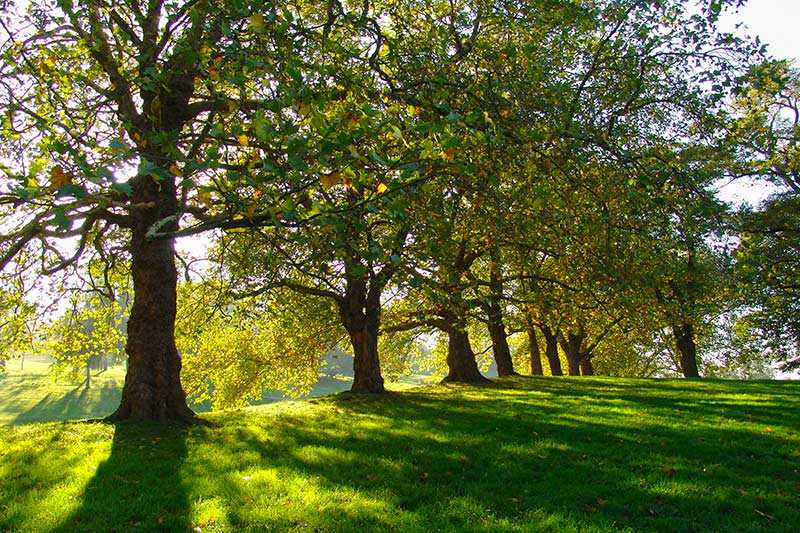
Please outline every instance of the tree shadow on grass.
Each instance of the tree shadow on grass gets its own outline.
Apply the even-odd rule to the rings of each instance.
[[[607,530],[627,527],[647,531],[762,530],[790,531],[800,516],[793,499],[796,475],[791,441],[747,427],[716,426],[714,406],[700,405],[694,415],[710,421],[686,428],[660,418],[662,405],[639,405],[637,412],[579,411],[584,399],[528,391],[503,390],[449,387],[438,392],[407,392],[381,397],[348,394],[316,401],[319,409],[297,415],[289,409],[279,414],[239,416],[198,439],[213,444],[213,455],[195,454],[187,464],[186,477],[214,480],[193,488],[193,498],[218,500],[226,525],[235,528],[350,530]],[[772,421],[781,417],[782,406],[765,408]]]
[[[306,402],[282,404],[279,409],[211,414],[220,423],[217,427],[170,428],[122,423],[115,427],[111,454],[87,485],[80,508],[64,521],[57,531],[94,530],[183,531],[194,526],[226,530],[377,531],[392,530],[601,531],[625,528],[638,531],[793,531],[800,518],[797,496],[797,437],[777,425],[774,434],[746,418],[741,410],[708,403],[696,403],[692,424],[677,423],[670,415],[681,395],[649,401],[648,392],[632,387],[615,388],[602,381],[540,380],[500,381],[493,389],[449,386],[381,396],[343,395]],[[800,427],[800,402],[791,393],[787,399],[765,398],[757,417]],[[40,498],[36,483],[58,484],[53,478],[20,483],[17,488]],[[33,451],[16,461],[24,467],[39,456]],[[23,523],[23,517],[11,517],[9,524]],[[586,396],[580,393],[583,387],[597,389]]]
[[[80,507],[54,531],[65,533],[79,531],[188,531],[190,527],[190,508],[180,470],[187,455],[187,427],[140,423],[126,422],[115,424],[111,451],[107,459],[98,466],[96,472],[84,490]]]
[[[100,385],[88,386],[85,382],[65,394],[49,393],[41,399],[32,407],[18,414],[10,424],[15,425],[37,422],[46,422],[85,418],[97,418],[111,413],[119,401],[120,393],[118,385],[111,382],[105,382]],[[13,404],[6,409],[14,409]]]

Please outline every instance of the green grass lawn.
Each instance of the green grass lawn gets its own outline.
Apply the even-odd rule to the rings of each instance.
[[[623,529],[634,531],[797,531],[800,522],[800,383],[626,380],[598,378],[517,378],[500,380],[494,387],[433,386],[395,393],[379,399],[348,394],[203,415],[214,425],[181,428],[134,424],[64,423],[34,424],[0,429],[0,531],[179,531],[199,528],[204,531],[276,530],[371,531],[391,530],[592,531]]]
[[[49,363],[31,360],[22,363],[17,359],[8,362],[6,372],[0,372],[0,426],[44,422],[102,418],[113,412],[119,404],[125,376],[124,366],[109,367],[105,372],[93,372],[89,386],[54,377]],[[350,376],[329,377],[325,375],[313,388],[307,397],[316,397],[338,393],[350,388],[352,380]],[[413,376],[389,384],[396,390],[411,388],[427,381],[427,376]],[[268,390],[257,404],[266,404],[286,399],[286,395]],[[210,402],[191,405],[196,412],[204,413],[210,411]]]
[[[94,372],[89,386],[64,380],[56,381],[50,372],[50,364],[37,361],[25,361],[23,365],[18,359],[7,362],[7,371],[0,374],[0,426],[4,425],[103,417],[112,412],[119,405],[121,387],[124,382],[124,367],[110,367],[108,371],[100,373]]]

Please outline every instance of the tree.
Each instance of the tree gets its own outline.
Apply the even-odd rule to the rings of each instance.
[[[32,351],[37,327],[37,306],[29,302],[26,297],[26,293],[18,278],[13,285],[14,290],[0,290],[0,363],[0,371],[6,370],[6,361],[12,357],[24,351]]]
[[[110,299],[101,293],[72,293],[67,309],[52,322],[44,327],[41,333],[43,340],[36,350],[54,358],[57,370],[67,373],[74,381],[83,375],[84,385],[88,388],[91,383],[91,371],[93,366],[110,357],[118,359],[124,356],[124,322],[130,306],[129,293],[121,292],[116,299]]]
[[[782,362],[786,371],[800,367],[800,323],[797,318],[800,307],[800,284],[797,273],[800,269],[800,218],[797,214],[800,207],[800,137],[797,130],[800,125],[800,72],[783,61],[767,61],[751,69],[735,103],[740,115],[731,134],[739,150],[734,177],[755,177],[776,187],[776,192],[760,206],[744,206],[739,214],[740,244],[736,252],[736,275],[744,287],[744,300],[750,307],[749,316],[742,319],[742,330],[750,331],[770,359]]]
[[[103,258],[113,249],[130,261],[134,295],[127,335],[128,370],[120,406],[111,419],[192,420],[180,381],[181,361],[175,346],[176,280],[174,237],[219,228],[251,227],[275,223],[275,203],[264,212],[253,212],[240,197],[218,195],[283,178],[317,181],[316,173],[309,177],[301,151],[289,149],[289,159],[273,157],[273,147],[298,146],[286,133],[307,99],[336,97],[342,90],[329,83],[330,58],[313,53],[323,43],[336,40],[330,34],[351,23],[309,2],[262,11],[261,3],[218,4],[212,1],[118,2],[111,5],[96,0],[60,1],[39,0],[7,12],[3,18],[2,71],[3,134],[12,141],[4,146],[5,172],[0,201],[5,229],[16,226],[1,238],[0,268],[25,267],[14,260],[25,249],[36,249],[45,275],[67,268],[78,269],[90,246]],[[64,254],[62,247],[76,239],[74,250]]]
[[[740,327],[759,339],[763,353],[770,359],[781,362],[785,371],[800,368],[800,291],[800,215],[800,196],[789,192],[771,197],[758,211],[742,213],[743,224],[740,243],[736,251],[736,271],[738,280],[742,283],[743,299],[751,307]]]
[[[196,402],[210,401],[215,408],[241,407],[252,401],[261,399],[265,390],[296,396],[309,392],[319,379],[321,361],[341,340],[343,333],[336,320],[332,320],[331,302],[322,298],[311,298],[286,289],[274,291],[268,295],[235,300],[230,299],[228,290],[216,280],[211,279],[201,282],[190,282],[179,285],[179,309],[177,321],[177,342],[183,357],[183,378],[189,397]]]

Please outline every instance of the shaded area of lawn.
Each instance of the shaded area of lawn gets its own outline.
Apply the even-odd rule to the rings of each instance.
[[[120,366],[101,373],[94,372],[90,384],[65,381],[56,381],[50,373],[50,364],[33,361],[26,362],[23,371],[19,370],[17,361],[13,361],[6,372],[0,375],[0,426],[75,419],[96,418],[104,416],[112,412],[119,403],[124,376],[124,371]]]
[[[437,386],[375,398],[349,394],[207,415],[216,426],[181,429],[146,425],[64,424],[34,425],[0,431],[0,530],[182,530],[199,527],[203,530],[291,529],[302,530],[522,530],[793,531],[800,522],[800,389],[799,384],[591,379],[515,378],[484,388]]]
[[[125,371],[123,366],[112,367],[107,371],[93,373],[89,386],[62,380],[58,382],[51,373],[49,364],[35,361],[27,361],[21,371],[17,360],[9,364],[8,372],[0,373],[0,426],[26,424],[30,423],[102,418],[113,412],[118,407],[125,378]],[[352,376],[342,375],[338,376],[323,376],[306,397],[316,397],[338,393],[351,388]],[[407,378],[397,383],[388,383],[389,388],[400,389],[422,384],[425,376]],[[253,405],[262,405],[285,400],[286,396],[278,392],[268,391]],[[192,405],[195,412],[204,413],[211,410],[210,401]]]

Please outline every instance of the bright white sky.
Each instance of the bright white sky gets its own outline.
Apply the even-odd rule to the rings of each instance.
[[[726,28],[731,27],[738,22],[746,24],[752,34],[759,36],[763,42],[768,44],[771,52],[775,57],[793,58],[800,63],[800,8],[800,0],[751,0],[737,14],[726,16],[723,22]]]

